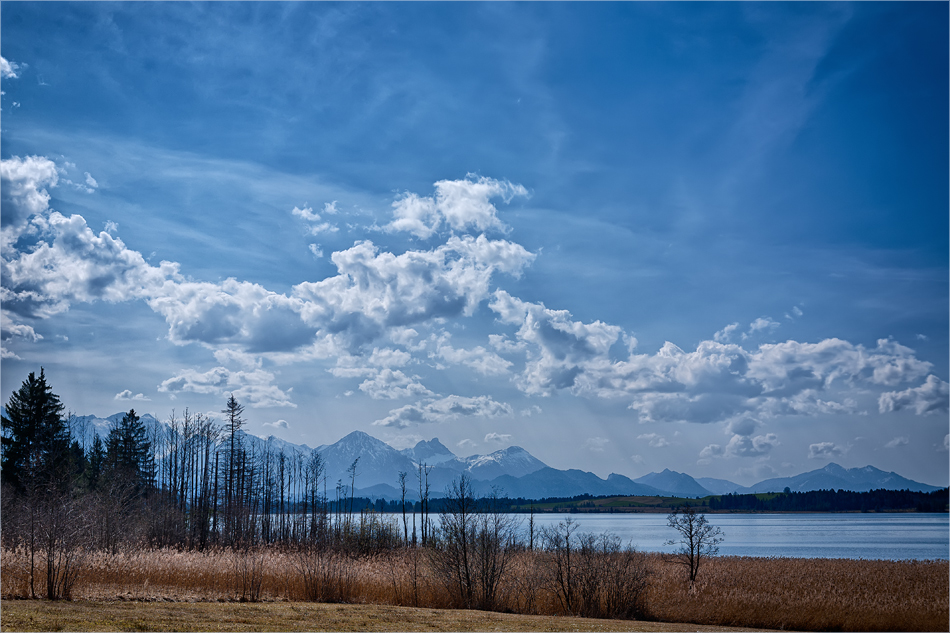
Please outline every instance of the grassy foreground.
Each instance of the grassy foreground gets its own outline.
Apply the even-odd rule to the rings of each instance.
[[[309,603],[191,603],[94,601],[56,602],[41,600],[4,600],[0,609],[0,630],[5,631],[394,631],[682,631],[685,625],[666,623],[505,614],[478,611],[367,605],[336,605]],[[691,631],[734,631],[743,629],[689,625]]]

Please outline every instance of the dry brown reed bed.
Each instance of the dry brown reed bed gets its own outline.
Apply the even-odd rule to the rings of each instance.
[[[682,581],[682,571],[663,564],[657,564],[649,601],[652,614],[660,620],[727,625],[802,630],[889,631],[910,630],[915,631],[948,630],[950,617],[950,564],[946,561],[910,561],[724,557],[711,560],[703,567],[693,589]]]
[[[651,619],[667,622],[799,630],[948,630],[950,618],[950,564],[946,561],[894,561],[723,557],[709,560],[700,571],[698,581],[690,587],[683,569],[656,555],[649,555],[648,563],[652,571],[647,607]],[[72,596],[80,600],[197,601],[226,601],[251,598],[266,601],[304,601],[313,596],[313,587],[304,583],[300,557],[296,553],[270,549],[237,554],[223,550],[196,552],[169,550],[134,550],[115,555],[98,553],[85,559]],[[424,552],[401,551],[390,554],[322,559],[320,572],[340,590],[329,598],[341,602],[435,608],[452,607],[451,596],[431,579]],[[518,556],[503,588],[500,610],[533,615],[564,615],[552,590],[546,584],[540,555],[526,551]],[[22,552],[4,550],[0,556],[0,591],[5,598],[25,595],[26,561]],[[248,575],[260,582],[257,594],[248,589]]]

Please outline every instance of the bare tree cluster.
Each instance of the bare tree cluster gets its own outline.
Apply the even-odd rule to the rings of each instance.
[[[499,592],[516,552],[520,550],[518,531],[520,522],[515,515],[501,513],[497,503],[497,495],[478,503],[474,497],[471,480],[464,472],[447,490],[437,537],[431,541],[430,556],[433,570],[460,607],[490,610],[495,608]]]
[[[618,537],[608,534],[597,535],[578,532],[578,524],[570,519],[540,531],[545,552],[541,560],[546,579],[553,589],[564,613],[587,617],[640,618],[647,614],[646,595],[651,573],[646,556],[631,546],[624,546]]]

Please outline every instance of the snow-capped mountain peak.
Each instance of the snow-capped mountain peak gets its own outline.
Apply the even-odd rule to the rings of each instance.
[[[504,474],[519,477],[532,473],[547,467],[547,465],[531,455],[527,450],[518,446],[513,446],[485,455],[473,455],[459,461],[466,463],[466,470],[476,479],[489,480]]]
[[[433,465],[440,464],[457,459],[457,456],[440,442],[438,438],[434,438],[431,440],[418,442],[413,448],[400,451],[405,455],[414,461],[418,464],[424,463],[428,465]]]

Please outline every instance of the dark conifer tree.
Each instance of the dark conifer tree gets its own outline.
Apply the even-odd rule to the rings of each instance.
[[[244,422],[242,415],[245,407],[236,400],[232,392],[227,400],[225,408],[222,412],[226,417],[225,426],[228,439],[227,453],[225,463],[225,505],[224,509],[225,533],[228,539],[234,539],[235,524],[237,508],[241,506],[243,499],[241,483],[245,475],[243,471],[244,453],[240,438],[237,434]]]
[[[105,446],[98,434],[95,434],[86,462],[86,485],[90,491],[94,491],[98,489],[100,485],[106,460],[106,453]]]
[[[46,381],[45,372],[42,367],[38,378],[31,372],[18,391],[12,394],[6,406],[6,415],[2,417],[2,438],[3,454],[0,463],[0,476],[19,493],[32,486],[66,488],[70,472],[70,432],[61,415],[65,407]]]
[[[154,462],[147,429],[133,409],[123,416],[110,430],[106,444],[106,462],[113,476],[125,479],[134,486],[136,492],[146,493],[154,485]]]

